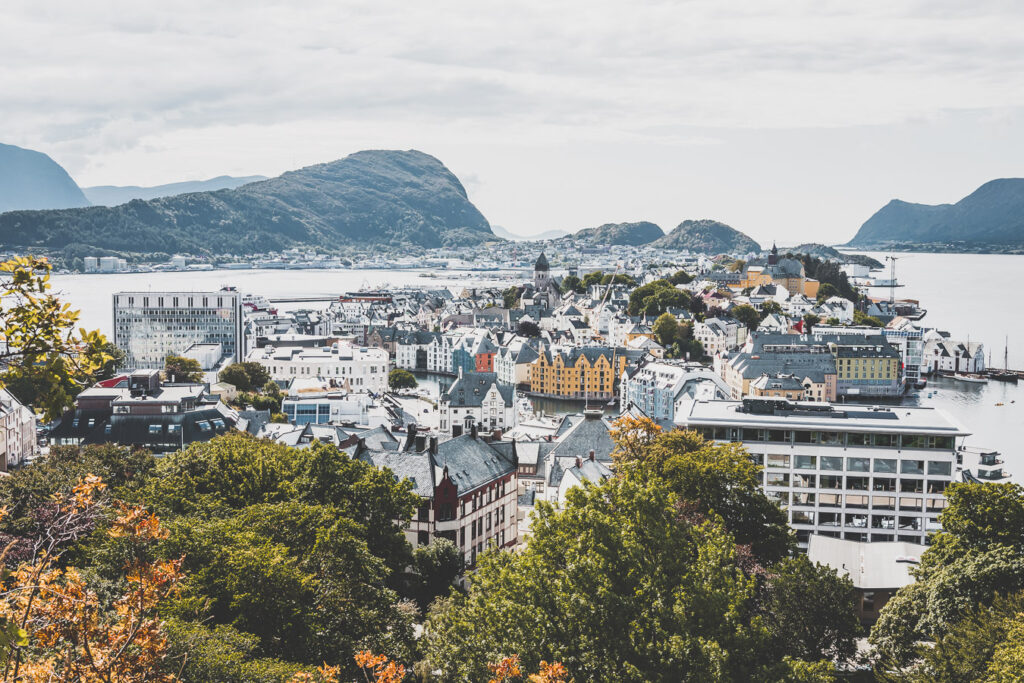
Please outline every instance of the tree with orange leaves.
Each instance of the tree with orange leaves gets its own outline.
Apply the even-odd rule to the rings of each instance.
[[[631,415],[624,415],[615,421],[609,435],[616,446],[611,456],[617,466],[642,460],[649,448],[662,433],[662,428],[648,417],[635,417]]]
[[[488,665],[490,671],[494,674],[494,678],[490,679],[489,683],[509,683],[513,681],[524,680],[518,655],[502,658],[498,663]],[[529,683],[570,683],[567,670],[561,663],[540,661],[538,673],[529,675],[525,680]]]
[[[147,548],[167,536],[158,519],[143,509],[118,503],[114,508],[115,516],[107,533],[126,542],[129,549],[125,572],[126,589],[108,608],[75,568],[61,568],[58,563],[68,541],[74,540],[89,530],[107,506],[101,499],[105,486],[98,477],[89,476],[80,481],[69,495],[57,501],[57,513],[41,537],[31,560],[20,564],[0,583],[0,616],[4,626],[0,642],[0,660],[4,668],[4,681],[174,681],[175,676],[162,672],[168,646],[156,608],[175,588],[181,577],[181,560],[149,561]],[[4,560],[15,541],[10,542],[0,558]]]

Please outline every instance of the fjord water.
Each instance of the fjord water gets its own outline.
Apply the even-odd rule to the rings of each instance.
[[[1009,367],[1024,370],[1024,320],[1016,289],[1024,274],[1024,256],[913,253],[898,255],[896,278],[906,286],[895,289],[897,298],[917,299],[928,312],[921,324],[950,332],[956,338],[983,342],[991,352],[993,366],[1002,367],[1004,339],[1009,339]],[[53,280],[56,291],[82,313],[81,325],[112,334],[112,293],[121,290],[214,290],[229,284],[243,291],[273,297],[340,293],[368,287],[402,286],[406,285],[462,287],[501,282],[491,273],[478,273],[468,280],[464,272],[428,271],[437,278],[423,278],[418,270],[245,270],[96,275],[56,275]],[[904,403],[941,407],[973,434],[967,444],[995,448],[1004,454],[1008,470],[1024,478],[1024,386],[994,382],[984,385],[973,385],[953,380],[933,380],[928,390],[906,397]],[[280,308],[321,307],[325,304],[284,304]],[[872,296],[888,297],[888,289],[875,289]],[[883,263],[886,253],[867,252]]]

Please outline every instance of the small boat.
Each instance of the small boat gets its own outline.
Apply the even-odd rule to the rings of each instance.
[[[958,373],[953,375],[953,378],[960,381],[972,383],[987,383],[989,378],[975,374],[968,374]]]
[[[1002,406],[1005,404],[1002,402],[997,402],[996,401],[995,406],[1000,407],[998,406]]]

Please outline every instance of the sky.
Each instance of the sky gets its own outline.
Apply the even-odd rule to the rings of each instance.
[[[523,236],[553,229],[573,231],[607,222],[650,220],[669,230],[684,219],[715,218],[765,243],[846,242],[867,218],[892,198],[928,203],[954,202],[994,177],[1024,177],[1024,4],[1015,0],[841,0],[701,0],[605,2],[598,0],[357,1],[163,0],[159,3],[4,0],[0,13],[0,141],[43,151],[67,169],[80,185],[152,185],[222,175],[275,174],[367,149],[418,149],[438,157],[463,181],[471,199],[491,222]]]

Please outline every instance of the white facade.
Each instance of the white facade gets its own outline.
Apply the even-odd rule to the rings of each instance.
[[[741,442],[756,462],[763,465],[762,480],[766,494],[784,507],[802,548],[812,533],[858,541],[899,541],[924,544],[927,534],[940,528],[938,516],[946,506],[944,492],[957,470],[957,438],[968,435],[941,411],[932,408],[846,406],[748,400],[744,401],[697,401],[680,422],[719,442]],[[770,404],[789,406],[786,410],[763,407]]]
[[[126,352],[125,365],[131,369],[162,369],[168,354],[180,354],[194,344],[221,344],[225,355],[235,361],[243,359],[241,295],[236,291],[223,290],[214,292],[118,292],[113,295],[114,344]]]
[[[262,363],[274,380],[287,380],[299,377],[316,377],[335,380],[338,385],[351,391],[367,390],[379,393],[387,390],[388,354],[384,349],[359,348],[335,344],[330,347],[313,348],[299,347],[277,347],[269,346],[251,351],[246,361]]]
[[[697,322],[694,326],[694,338],[702,344],[705,354],[712,357],[716,355],[738,349],[747,339],[747,327],[735,321],[730,321],[713,318],[701,322]]]
[[[17,466],[23,465],[29,457],[37,452],[36,431],[37,422],[34,412],[22,404],[6,389],[0,389],[0,427],[3,437],[0,443],[4,450],[3,455],[4,471]]]

